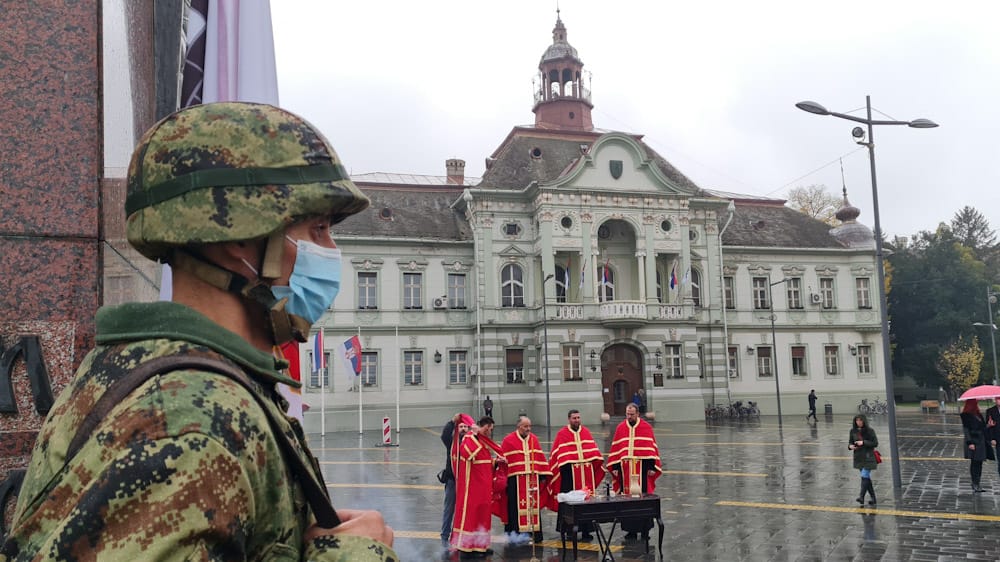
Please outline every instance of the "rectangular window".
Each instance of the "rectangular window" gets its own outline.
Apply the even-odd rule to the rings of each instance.
[[[768,298],[769,280],[765,277],[754,277],[752,280],[752,287],[753,305],[754,309],[769,309],[770,305]]]
[[[868,309],[872,308],[871,299],[870,282],[870,278],[856,278],[856,289],[857,305],[859,309]]]
[[[524,383],[524,349],[507,349],[505,354],[506,376],[507,383]]]
[[[403,351],[404,385],[423,385],[423,351]]]
[[[666,345],[664,361],[665,372],[668,378],[677,379],[683,378],[681,358],[681,345]]]
[[[771,377],[773,373],[772,360],[772,348],[768,346],[760,346],[756,350],[758,377]]]
[[[831,277],[821,277],[819,280],[820,288],[821,306],[825,309],[830,309],[834,308],[834,279]]]
[[[734,278],[730,276],[724,277],[724,289],[725,309],[735,309],[735,301]]]
[[[422,302],[421,298],[422,292],[422,273],[403,273],[403,309],[422,309]]]
[[[466,309],[466,274],[448,274],[448,307],[454,309]]]
[[[577,380],[582,380],[580,365],[580,346],[564,346],[562,349],[562,365],[564,380],[570,381]]]
[[[317,389],[320,386],[319,373],[312,370],[313,358],[313,353],[309,352],[309,364],[302,366],[310,371],[309,386]],[[323,385],[326,389],[330,387],[329,378],[329,374],[331,367],[330,361],[331,357],[331,352],[324,352],[326,368],[323,371]]]
[[[840,376],[839,367],[839,350],[838,346],[827,345],[829,346],[824,346],[824,362],[826,374],[828,376]]]
[[[455,385],[463,385],[468,383],[468,364],[466,351],[449,351],[449,383]]]
[[[785,281],[787,298],[787,305],[789,309],[802,309],[803,307],[801,285],[801,278],[789,278]]]
[[[739,378],[739,346],[728,346],[727,351],[727,358],[728,374],[729,378]]]
[[[806,365],[807,365],[806,356],[806,346],[791,346],[791,372],[793,376],[798,376],[803,377],[807,376]]]
[[[872,368],[872,347],[869,345],[856,345],[857,357],[858,376],[870,376],[874,374]]]
[[[358,292],[358,309],[378,309],[377,290],[377,272],[360,272],[357,274]]]
[[[378,385],[378,354],[375,352],[362,352],[361,363],[361,375],[360,373],[361,383],[366,387],[373,387]]]

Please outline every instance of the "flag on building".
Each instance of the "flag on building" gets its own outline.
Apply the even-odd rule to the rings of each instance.
[[[321,373],[327,368],[323,332],[321,329],[314,337],[312,353],[312,373]]]
[[[568,294],[568,290],[570,282],[569,265],[564,269],[564,277],[563,282],[564,288],[564,292]]]
[[[345,367],[349,379],[353,382],[358,375],[360,375],[362,368],[362,351],[360,339],[356,334],[345,341],[339,348],[339,353]]]
[[[682,280],[682,285],[687,285],[690,281],[691,275],[691,271],[690,266],[685,272],[684,276]]]
[[[586,260],[584,260],[581,267],[581,270],[579,282],[579,290],[582,291],[584,286],[585,278],[586,264]]]
[[[677,284],[676,267],[676,263],[674,263],[670,274],[669,283],[669,289],[674,290]]]

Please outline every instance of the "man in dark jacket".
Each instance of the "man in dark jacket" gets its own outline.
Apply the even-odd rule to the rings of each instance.
[[[811,417],[814,421],[818,421],[816,414],[816,405],[817,397],[815,393],[815,390],[811,390],[807,398],[809,407],[809,413],[807,416],[807,420]]]
[[[994,397],[995,404],[986,410],[987,434],[987,439],[991,447],[995,449],[995,458],[1000,459],[1000,447],[997,446],[1000,441],[1000,397]],[[1000,472],[1000,462],[998,462],[998,472]]]

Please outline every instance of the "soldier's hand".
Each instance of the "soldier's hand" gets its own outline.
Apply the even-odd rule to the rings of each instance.
[[[307,530],[304,536],[306,543],[317,537],[327,535],[348,535],[368,537],[391,547],[394,539],[394,530],[386,524],[380,512],[372,510],[337,509],[337,514],[341,521],[340,525],[333,529],[329,529],[314,525]]]

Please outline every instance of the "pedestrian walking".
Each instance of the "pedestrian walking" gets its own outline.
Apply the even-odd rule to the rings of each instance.
[[[493,402],[488,394],[483,403],[483,407],[486,417],[492,417],[493,413]]]
[[[816,414],[816,407],[817,397],[813,388],[807,397],[809,409],[809,412],[807,416],[807,420],[811,417],[814,421],[818,421]]]
[[[965,443],[964,459],[970,459],[970,474],[974,493],[984,492],[980,485],[983,460],[996,460],[993,449],[987,442],[987,423],[980,410],[976,399],[970,399],[965,401],[961,414]]]
[[[639,405],[638,403],[639,413],[641,416],[645,416],[647,409],[646,392],[641,388],[637,391],[640,399]]]
[[[871,471],[877,469],[876,449],[878,445],[878,441],[875,431],[869,426],[866,415],[859,414],[853,417],[852,427],[849,434],[849,449],[853,451],[853,466],[860,471],[861,480],[860,495],[855,499],[858,503],[864,505],[866,493],[870,495],[869,505],[875,506],[877,501],[871,478]]]

